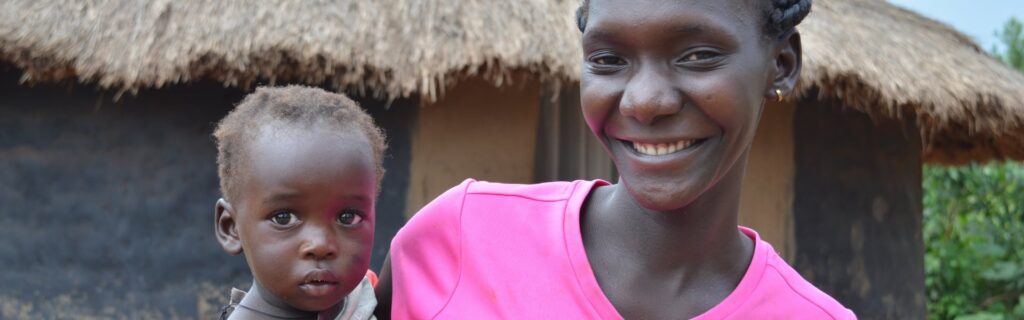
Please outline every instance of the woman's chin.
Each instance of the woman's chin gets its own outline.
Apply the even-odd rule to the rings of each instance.
[[[681,184],[659,185],[661,184],[641,184],[636,186],[624,181],[627,190],[636,204],[645,209],[660,212],[664,212],[673,211],[684,208],[693,202],[697,196],[696,192],[692,192],[693,188],[681,188]]]

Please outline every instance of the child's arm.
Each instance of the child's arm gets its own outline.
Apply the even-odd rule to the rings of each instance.
[[[390,263],[390,254],[388,254],[384,261],[378,278],[378,282],[375,288],[375,292],[377,301],[377,305],[374,314],[377,319],[382,320],[387,320],[391,319],[391,292],[392,294]]]

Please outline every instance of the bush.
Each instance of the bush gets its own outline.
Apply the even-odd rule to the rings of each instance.
[[[924,238],[926,247],[925,266],[929,319],[1024,319],[1024,165],[1008,162],[983,165],[974,164],[962,167],[925,166],[923,178],[924,196]]]

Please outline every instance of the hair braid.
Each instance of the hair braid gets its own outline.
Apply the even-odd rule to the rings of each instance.
[[[770,9],[766,23],[766,33],[770,35],[780,36],[786,34],[802,21],[811,10],[812,0],[771,0],[772,4],[772,8]]]

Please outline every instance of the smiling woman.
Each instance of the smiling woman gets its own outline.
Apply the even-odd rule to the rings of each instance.
[[[478,182],[471,179],[441,195],[412,218],[393,240],[390,262],[386,264],[378,296],[382,303],[378,315],[405,319],[467,317],[498,318],[581,318],[722,319],[775,318],[851,319],[854,314],[796,274],[752,229],[737,227],[740,190],[750,146],[766,101],[780,100],[793,91],[801,68],[801,40],[794,28],[810,10],[810,1],[631,1],[597,0],[584,2],[578,13],[578,25],[582,33],[583,65],[580,88],[583,117],[620,173],[619,184],[596,181],[557,182],[535,185],[513,185]]]

